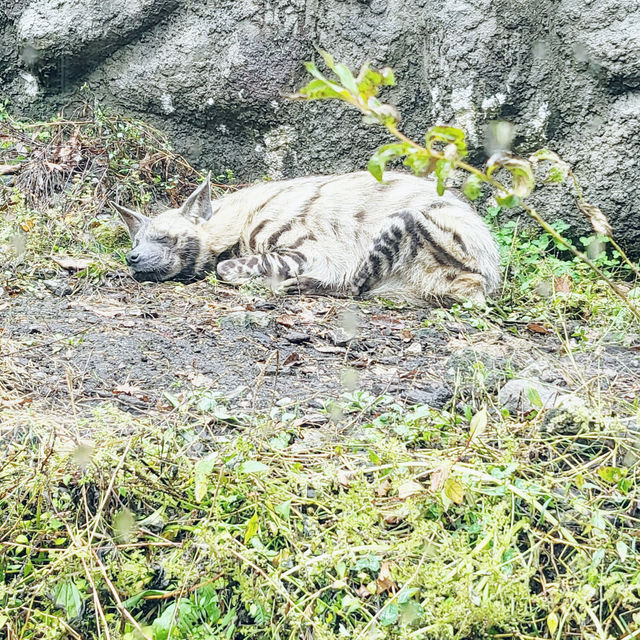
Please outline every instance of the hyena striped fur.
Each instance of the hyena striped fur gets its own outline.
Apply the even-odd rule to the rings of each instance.
[[[384,183],[378,183],[367,171],[335,176],[316,176],[259,184],[238,191],[211,202],[208,178],[181,206],[152,218],[115,204],[127,226],[133,241],[133,250],[126,256],[134,277],[139,280],[195,279],[215,270],[220,279],[236,285],[258,278],[280,291],[334,295],[380,296],[419,304],[441,299],[481,301],[499,285],[499,258],[496,245],[484,222],[469,205],[448,191],[441,197],[437,195],[434,181],[396,172],[386,172]]]

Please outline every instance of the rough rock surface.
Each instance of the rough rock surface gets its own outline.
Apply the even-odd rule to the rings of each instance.
[[[98,99],[130,114],[142,116],[170,133],[178,149],[194,162],[222,173],[229,167],[241,181],[267,175],[273,178],[317,172],[338,172],[359,168],[384,136],[361,124],[358,115],[337,104],[289,103],[283,96],[306,81],[301,61],[315,57],[315,45],[331,50],[336,57],[355,67],[365,60],[394,67],[399,84],[385,96],[402,110],[404,131],[418,139],[430,124],[452,122],[465,128],[476,160],[485,159],[485,126],[489,120],[506,119],[516,124],[515,150],[524,154],[546,144],[575,165],[587,197],[613,220],[619,236],[636,255],[640,250],[640,228],[636,222],[639,175],[637,152],[640,126],[640,1],[628,0],[382,0],[223,0],[213,3],[170,0],[111,0],[98,3],[87,0],[9,0],[0,10],[0,81],[15,110],[32,115],[50,115],[85,83]],[[575,223],[579,232],[585,225],[565,187],[552,186],[538,196],[545,211]]]

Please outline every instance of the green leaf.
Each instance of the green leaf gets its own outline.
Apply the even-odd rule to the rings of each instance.
[[[352,95],[357,96],[359,95],[358,88],[353,74],[349,68],[345,65],[341,63],[337,63],[333,70],[340,80],[342,84]]]
[[[529,157],[529,161],[534,165],[542,161],[546,161],[552,164],[546,179],[546,183],[561,183],[565,181],[570,171],[570,166],[567,162],[563,160],[555,153],[547,149],[540,149],[530,156]]]
[[[488,420],[488,415],[487,410],[484,406],[483,409],[474,415],[470,422],[469,439],[469,443],[473,442],[473,440],[479,438],[482,434],[487,426]]]
[[[66,580],[59,583],[54,587],[53,598],[54,604],[64,610],[68,620],[76,618],[83,612],[83,600],[79,590],[75,583],[70,580]]]
[[[486,174],[490,177],[496,169],[503,168],[509,171],[512,175],[512,185],[511,194],[521,198],[525,198],[530,194],[535,185],[535,179],[532,167],[530,162],[512,155],[506,152],[499,152],[488,158]]]
[[[263,626],[267,624],[270,618],[269,614],[264,608],[261,603],[257,602],[253,602],[249,608],[249,613],[254,619],[254,623],[260,626]]]
[[[319,49],[318,52],[324,60],[325,64],[329,69],[333,70],[335,65],[335,62],[333,56],[328,52],[324,50]]]
[[[463,191],[467,198],[473,201],[479,198],[482,192],[482,181],[480,177],[474,174],[470,174],[465,182],[463,187]]]
[[[547,182],[552,183],[561,183],[565,181],[566,176],[560,168],[556,166],[554,166],[549,169],[548,177],[547,178]]]
[[[437,161],[427,150],[421,150],[413,148],[410,148],[404,160],[404,164],[410,168],[411,168],[415,175],[422,176],[428,175],[434,171]]]
[[[320,99],[340,98],[341,94],[333,89],[325,80],[315,78],[309,82],[306,86],[300,89],[297,93],[292,96],[293,98],[300,97],[311,100]]]
[[[539,409],[543,408],[543,403],[539,394],[538,390],[533,387],[527,387],[526,392],[527,397],[533,406]]]
[[[379,572],[381,565],[381,557],[372,554],[365,557],[361,558],[356,562],[355,567],[356,571],[361,571],[365,569],[370,570],[373,574],[377,574]]]
[[[452,127],[434,126],[429,129],[426,134],[426,146],[431,150],[435,142],[440,142],[446,144],[454,144],[457,150],[459,159],[467,155],[467,148],[465,140],[465,135],[464,131],[458,128]]]
[[[621,479],[627,475],[627,470],[623,468],[609,466],[605,467],[598,467],[597,472],[598,476],[607,483],[612,484],[618,483],[620,479]]]
[[[408,151],[409,145],[405,143],[392,143],[381,147],[376,151],[369,161],[368,166],[369,172],[381,183],[386,165],[392,159],[404,156]]]
[[[259,519],[258,514],[256,511],[253,516],[249,519],[246,526],[244,540],[246,545],[253,537],[257,535],[259,528]]]
[[[402,604],[399,603],[400,617],[400,624],[404,626],[412,626],[424,618],[425,612],[423,607],[419,603],[414,600],[410,600]]]
[[[217,452],[213,452],[206,457],[198,461],[198,462],[195,466],[195,488],[194,495],[196,503],[200,503],[206,494],[208,485],[208,478],[216,463],[219,456]]]
[[[172,603],[163,611],[162,615],[155,619],[152,624],[153,636],[154,640],[167,640],[169,636],[170,631],[174,626],[174,624],[177,619],[177,611],[180,601]]]
[[[496,199],[499,205],[504,208],[514,208],[520,204],[520,198],[516,195],[510,194],[504,197],[500,196],[497,196]]]
[[[547,617],[546,622],[551,636],[553,636],[558,627],[559,622],[558,617],[555,612],[551,612]]]
[[[283,518],[283,519],[288,520],[290,519],[291,505],[291,500],[288,500],[278,505],[274,508],[275,512]]]
[[[253,473],[264,473],[269,471],[269,467],[265,464],[258,461],[250,460],[246,461],[239,465],[239,471],[246,474]]]
[[[146,589],[131,597],[126,600],[122,603],[124,607],[130,610],[134,609],[145,597],[150,596],[154,596],[163,595],[170,592],[164,590]]]
[[[464,501],[464,487],[459,480],[450,476],[445,480],[443,490],[446,497],[456,504],[462,504]]]
[[[628,555],[628,546],[622,541],[618,541],[616,544],[616,549],[620,558],[623,562],[627,559]]]
[[[396,623],[398,619],[399,615],[399,609],[398,605],[394,602],[384,607],[384,608],[380,616],[380,622],[382,626],[390,626]]]
[[[356,80],[358,92],[361,98],[366,102],[369,98],[377,96],[381,86],[386,86],[395,84],[395,79],[392,70],[388,67],[379,71],[371,68],[367,62],[361,68]]]
[[[446,181],[453,167],[453,165],[451,161],[445,158],[442,158],[437,161],[435,169],[435,174],[437,178],[437,192],[441,197],[444,193],[446,186]]]

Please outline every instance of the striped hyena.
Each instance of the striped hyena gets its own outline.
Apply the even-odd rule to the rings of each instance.
[[[367,171],[342,175],[309,177],[257,184],[211,202],[208,179],[179,207],[150,218],[115,204],[132,236],[133,247],[126,259],[136,280],[192,280],[215,270],[221,280],[238,285],[256,277],[263,280],[279,291],[336,295],[376,296],[419,303],[438,298],[481,301],[499,285],[499,259],[497,247],[486,225],[469,205],[448,191],[439,198],[434,181],[396,172],[385,172],[385,181],[379,184]]]

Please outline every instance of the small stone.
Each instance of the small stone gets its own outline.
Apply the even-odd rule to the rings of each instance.
[[[434,384],[421,388],[409,389],[404,396],[408,403],[424,405],[437,409],[442,409],[451,398],[453,394],[449,388],[443,385]]]
[[[45,287],[55,295],[60,297],[68,295],[72,293],[72,289],[70,285],[64,280],[52,279],[48,279],[42,281]]]
[[[512,414],[518,414],[525,415],[535,410],[549,409],[558,406],[567,395],[562,389],[542,382],[536,379],[531,378],[527,379],[511,379],[499,389],[498,396],[500,404]]]
[[[346,330],[342,327],[337,328],[328,332],[328,336],[331,342],[337,346],[345,346],[352,340],[357,336],[354,333]]]
[[[418,355],[423,352],[422,351],[423,349],[421,344],[420,343],[416,341],[409,345],[405,350],[405,354],[410,355]]]
[[[272,322],[272,319],[269,313],[258,311],[234,311],[220,318],[220,325],[227,328],[248,327],[252,326],[265,328],[270,326]]]
[[[307,334],[302,332],[293,331],[287,333],[284,337],[284,339],[293,344],[300,344],[309,341],[311,338],[311,336]]]

